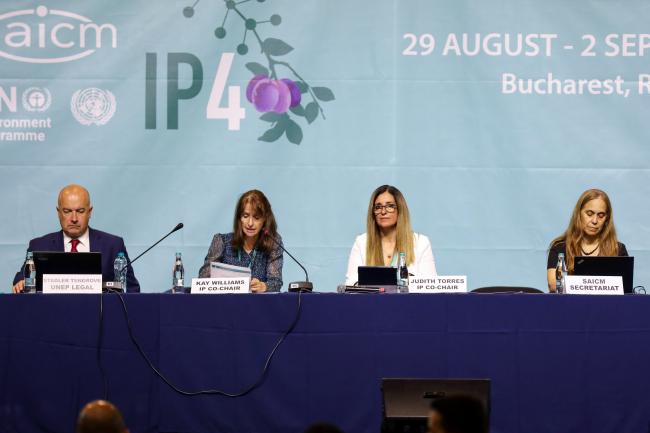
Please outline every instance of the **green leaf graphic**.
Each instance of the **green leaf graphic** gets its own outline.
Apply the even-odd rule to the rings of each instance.
[[[316,118],[318,114],[318,105],[314,102],[310,102],[305,108],[305,117],[309,124],[311,124]]]
[[[264,66],[258,63],[254,62],[253,62],[246,63],[245,67],[255,75],[263,75],[268,77],[269,75],[269,70]]]
[[[286,136],[290,142],[297,145],[301,143],[303,136],[302,130],[298,124],[294,120],[289,119],[287,124],[286,131]]]
[[[262,42],[262,51],[272,56],[280,56],[285,55],[292,51],[293,47],[281,40],[273,38],[268,38]]]
[[[308,92],[309,87],[305,82],[301,81],[296,81],[295,83],[298,87],[301,90],[299,91],[303,94]]]
[[[312,90],[317,98],[325,102],[334,100],[335,98],[333,93],[329,88],[325,87],[312,87]]]
[[[272,123],[280,121],[282,117],[282,115],[278,113],[274,112],[268,112],[259,117],[261,118],[260,119],[266,122],[268,122]]]
[[[291,109],[289,110],[296,115],[299,116],[305,116],[305,111],[304,107],[301,106],[303,105],[298,105],[294,107],[289,108]]]
[[[272,142],[276,141],[281,137],[285,130],[285,122],[279,122],[272,128],[267,130],[263,135],[258,138],[259,141]]]

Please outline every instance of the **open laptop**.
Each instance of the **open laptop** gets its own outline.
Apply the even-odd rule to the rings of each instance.
[[[33,255],[36,271],[36,291],[42,291],[43,274],[102,274],[101,253],[98,252],[78,253],[52,252],[34,251]]]
[[[491,381],[487,379],[425,379],[403,378],[383,378],[382,383],[383,405],[383,419],[382,432],[424,431],[432,400],[457,395],[469,395],[483,402],[485,413],[489,417],[490,408],[490,387]]]
[[[585,276],[621,276],[623,281],[624,293],[634,293],[633,284],[634,257],[628,256],[576,256],[574,263],[574,275]]]
[[[358,266],[358,281],[357,285],[360,287],[375,288],[383,288],[385,292],[393,292],[397,290],[397,271],[395,267],[377,266]]]

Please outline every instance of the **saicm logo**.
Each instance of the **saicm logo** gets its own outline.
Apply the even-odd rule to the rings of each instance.
[[[113,48],[117,48],[117,28],[111,24],[97,24],[87,17],[74,13],[61,10],[50,9],[42,5],[32,9],[26,9],[0,14],[0,57],[19,62],[34,63],[62,63],[76,60],[89,56],[104,45]]]

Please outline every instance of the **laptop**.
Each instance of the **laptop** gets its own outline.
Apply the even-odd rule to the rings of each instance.
[[[378,287],[397,286],[397,271],[395,267],[377,266],[358,266],[358,285],[366,287]]]
[[[432,400],[457,395],[466,395],[474,397],[483,403],[486,416],[489,417],[490,407],[490,389],[491,381],[487,379],[425,379],[403,378],[383,378],[382,383],[383,405],[383,417],[382,432],[424,431]]]
[[[624,293],[634,293],[633,279],[634,257],[628,256],[576,256],[574,262],[574,275],[585,276],[621,276],[623,281]]]
[[[80,253],[53,252],[36,251],[33,254],[36,271],[36,291],[41,292],[42,288],[43,274],[102,274],[101,253],[97,252]]]

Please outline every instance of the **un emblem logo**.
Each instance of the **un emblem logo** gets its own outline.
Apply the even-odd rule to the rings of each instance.
[[[112,118],[116,110],[116,100],[114,96],[110,91],[97,88],[78,89],[72,96],[71,101],[71,111],[75,119],[82,125],[104,125]]]
[[[30,87],[23,92],[22,99],[22,104],[24,109],[29,112],[42,112],[47,110],[50,106],[52,101],[51,94],[48,89],[37,87]]]

